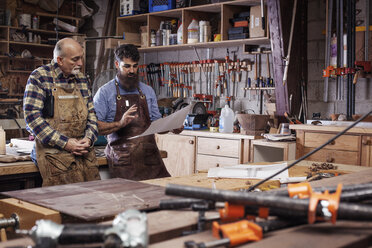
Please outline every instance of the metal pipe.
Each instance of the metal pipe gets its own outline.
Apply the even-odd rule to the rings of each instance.
[[[222,201],[242,205],[255,205],[263,207],[286,209],[292,211],[297,211],[304,214],[308,213],[309,203],[309,199],[296,199],[271,195],[262,196],[261,194],[256,194],[248,192],[239,192],[235,191],[211,189],[196,187],[181,185],[168,184],[165,191],[166,195],[171,195],[195,198],[216,201]],[[338,219],[344,219],[366,221],[372,220],[372,207],[358,204],[346,203],[339,203],[338,214],[337,212]],[[322,210],[323,208],[319,203],[316,208],[317,216],[322,216]]]

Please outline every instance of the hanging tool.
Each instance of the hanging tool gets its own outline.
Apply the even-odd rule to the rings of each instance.
[[[332,18],[333,4],[333,0],[327,0],[327,7],[326,14],[327,12],[326,25],[326,46],[325,53],[326,51],[325,60],[325,66],[328,70],[330,65],[329,65],[331,54],[331,42],[332,22]],[[323,100],[324,102],[328,102],[328,77],[325,77],[324,80],[324,91]]]
[[[270,68],[270,64],[269,53],[266,53],[266,58],[267,70],[268,76],[266,82],[266,87],[275,87],[274,84],[273,78],[271,77]]]
[[[262,25],[262,29],[265,30],[265,23],[264,8],[264,0],[261,0],[261,15]],[[251,21],[253,21],[252,19]]]
[[[283,84],[284,86],[287,80],[289,63],[290,61],[290,56],[292,44],[294,29],[294,25],[296,14],[297,4],[297,0],[294,0],[294,4],[292,14],[291,28],[290,33],[288,49],[287,55],[284,60],[285,61],[285,65],[283,77]]]

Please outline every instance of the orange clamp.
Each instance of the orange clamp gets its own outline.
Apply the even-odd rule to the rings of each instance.
[[[297,197],[301,199],[308,198],[313,194],[311,186],[308,182],[305,182],[303,183],[289,184],[288,187],[288,193],[290,198],[292,198]]]
[[[263,236],[263,232],[261,227],[254,223],[247,220],[242,220],[237,222],[221,225],[217,222],[213,222],[213,226],[212,231],[214,237],[221,238],[228,238],[230,241],[230,246],[234,246],[245,243],[251,241],[256,241],[261,240]]]
[[[328,202],[328,209],[331,214],[332,214],[331,221],[334,225],[335,224],[337,217],[337,212],[339,205],[340,198],[342,189],[342,184],[338,184],[336,192],[330,195],[328,190],[327,190],[323,193],[321,193],[313,192],[310,197],[309,201],[308,220],[309,224],[310,224],[314,223],[316,219],[322,220],[325,218],[317,218],[316,215],[316,210],[319,200],[329,201]]]
[[[269,215],[269,208],[264,207],[260,207],[258,210],[258,217],[265,219],[267,219]]]
[[[323,71],[323,77],[330,77],[334,76],[335,72],[335,68],[333,66],[329,66],[324,70]]]
[[[221,209],[219,209],[219,212],[221,220],[226,221],[236,220],[242,218],[244,218],[245,214],[245,207],[241,205],[234,205],[230,204],[227,202],[225,202],[225,207]]]

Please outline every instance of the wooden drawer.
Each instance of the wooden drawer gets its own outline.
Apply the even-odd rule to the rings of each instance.
[[[210,168],[219,167],[236,165],[239,164],[239,159],[237,158],[223,157],[216,156],[212,156],[199,154],[197,155],[196,166],[196,171],[208,170]]]
[[[359,156],[358,152],[348,151],[340,151],[325,149],[321,149],[321,150],[308,157],[306,160],[316,161],[320,162],[339,163],[343,164],[356,165],[360,165]],[[306,154],[314,149],[312,148],[305,148],[304,150],[305,154]]]
[[[225,156],[230,157],[239,158],[240,152],[240,140],[225,139],[207,138],[202,137],[198,137],[197,145],[198,147],[197,153],[199,154],[203,154],[221,156]]]
[[[343,135],[335,140],[334,142],[330,144],[325,147],[327,149],[335,150],[354,151],[358,151],[359,149],[360,140],[360,136],[350,135]],[[315,148],[323,144],[336,135],[334,134],[314,133],[308,132],[306,133],[305,134],[305,140],[304,144],[305,148],[307,147],[311,147]]]

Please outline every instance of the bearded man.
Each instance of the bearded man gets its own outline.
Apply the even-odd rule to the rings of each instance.
[[[82,46],[76,41],[70,38],[64,38],[56,43],[53,53],[54,57],[50,64],[41,66],[32,72],[28,79],[24,95],[24,103],[23,108],[27,130],[35,136],[35,146],[30,156],[38,167],[43,180],[43,186],[47,186],[81,182],[100,179],[97,161],[93,147],[98,134],[97,121],[93,106],[92,98],[87,79],[81,71],[83,64],[84,55]]]
[[[134,139],[127,138],[138,135],[144,132],[150,125],[152,121],[162,118],[157,103],[157,99],[154,91],[150,86],[138,81],[138,62],[140,58],[139,52],[135,46],[131,44],[125,44],[118,47],[115,51],[115,65],[117,70],[117,74],[115,78],[108,82],[99,89],[93,99],[96,113],[99,133],[106,136],[108,143],[106,147],[105,152],[108,161],[110,176],[123,178],[133,180],[145,180],[170,176],[163,162],[161,157],[153,135],[149,135]],[[177,130],[172,131],[178,133],[183,130]]]

